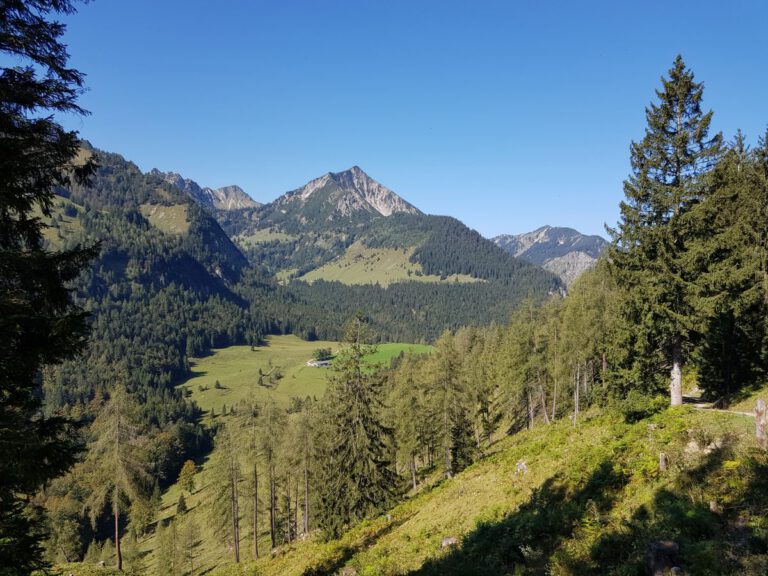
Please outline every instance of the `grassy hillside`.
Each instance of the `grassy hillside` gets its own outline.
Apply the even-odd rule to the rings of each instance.
[[[195,492],[186,499],[190,509],[181,521],[197,523],[202,528],[195,550],[195,573],[217,574],[302,575],[339,573],[345,566],[358,575],[454,575],[543,574],[570,575],[643,575],[643,559],[650,542],[673,539],[680,547],[679,563],[690,575],[765,574],[768,567],[768,524],[765,513],[765,495],[768,491],[768,454],[755,445],[753,420],[737,414],[680,407],[631,423],[617,412],[595,410],[582,416],[575,428],[567,418],[496,442],[486,457],[452,479],[433,486],[423,486],[421,491],[385,515],[363,522],[336,541],[323,542],[316,532],[304,541],[279,547],[273,555],[236,567],[228,564],[231,555],[206,523],[204,513],[210,460],[199,467]],[[145,552],[144,567],[150,574],[157,560],[154,539],[151,535],[139,544]],[[173,486],[163,497],[162,518],[173,517],[180,488]],[[667,454],[668,470],[659,469],[659,452]],[[244,531],[242,548],[249,557],[249,535]],[[441,547],[445,537],[456,538],[456,546]],[[262,553],[269,548],[265,532],[261,542]],[[64,569],[79,574],[77,564]]]
[[[188,207],[181,204],[177,205],[145,204],[140,205],[140,212],[153,226],[166,233],[173,234],[184,234],[188,232],[190,226],[188,218]]]
[[[335,354],[341,348],[337,342],[321,341],[304,341],[292,335],[268,337],[267,346],[252,348],[248,346],[234,346],[215,350],[208,356],[191,360],[193,376],[180,385],[203,410],[210,413],[211,408],[219,415],[224,405],[230,407],[248,399],[251,393],[255,393],[258,400],[263,401],[268,395],[284,406],[288,406],[292,397],[303,399],[308,396],[319,398],[326,392],[328,368],[306,366],[307,361],[311,360],[314,351],[320,348],[331,348]],[[390,343],[377,346],[377,352],[369,358],[370,362],[386,364],[403,351],[427,352],[432,347],[423,345],[396,343]],[[215,387],[218,380],[220,387]]]
[[[688,574],[764,574],[768,564],[768,523],[765,518],[764,496],[768,487],[768,457],[753,441],[753,421],[738,415],[681,408],[630,424],[617,415],[593,413],[575,428],[566,420],[519,434],[496,445],[493,454],[436,488],[428,489],[391,511],[391,520],[384,516],[362,523],[338,541],[323,543],[316,538],[280,549],[274,558],[259,560],[246,574],[332,574],[347,565],[361,575],[418,574],[422,575],[561,574],[643,574],[642,561],[648,545],[655,540],[672,539],[681,546],[680,562]],[[660,451],[668,454],[669,470],[660,472],[658,462]],[[459,546],[440,548],[443,537],[456,537]],[[221,575],[237,573],[225,567],[215,573]]]
[[[350,246],[341,257],[300,277],[299,280],[310,282],[317,280],[336,281],[349,285],[378,283],[383,286],[396,282],[411,280],[425,282],[476,282],[481,280],[464,274],[453,274],[449,276],[424,275],[421,265],[409,261],[416,248],[369,248],[358,242]]]

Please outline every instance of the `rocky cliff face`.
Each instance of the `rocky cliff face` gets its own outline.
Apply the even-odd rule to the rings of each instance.
[[[593,265],[607,244],[606,240],[596,235],[586,236],[571,228],[544,226],[534,231],[518,235],[501,235],[491,239],[498,245],[511,254],[543,267],[559,276],[568,285],[572,284],[578,276]]]
[[[238,185],[231,185],[216,189],[201,186],[196,182],[173,172],[165,173],[153,168],[149,174],[159,177],[187,194],[199,204],[205,207],[226,210],[232,210],[244,208],[255,208],[262,205],[252,199]]]
[[[374,180],[358,167],[354,167],[348,170],[336,173],[328,173],[311,181],[302,187],[288,193],[276,200],[274,204],[282,209],[303,205],[322,199],[323,208],[322,212],[334,212],[343,217],[348,217],[359,212],[366,212],[386,216],[396,213],[420,214],[419,210],[392,191]]]

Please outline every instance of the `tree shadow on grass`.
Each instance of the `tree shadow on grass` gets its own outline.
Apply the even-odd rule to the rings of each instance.
[[[606,512],[613,507],[616,496],[627,483],[627,477],[613,466],[608,459],[598,465],[584,483],[558,475],[549,479],[531,495],[530,499],[517,510],[499,522],[481,524],[461,542],[460,547],[453,550],[445,556],[430,561],[411,574],[421,576],[455,575],[470,576],[484,576],[508,574],[545,573],[549,558],[562,542],[572,534],[574,529],[586,515]]]
[[[399,516],[379,527],[369,529],[360,540],[356,541],[353,545],[341,546],[328,558],[323,560],[304,571],[301,576],[323,576],[335,574],[355,555],[363,551],[375,543],[378,539],[383,537],[394,529],[410,519],[411,514]]]
[[[640,506],[619,529],[605,530],[589,549],[589,559],[560,557],[560,564],[574,574],[592,575],[605,574],[644,575],[644,557],[650,543],[661,540],[672,540],[679,545],[678,565],[689,575],[768,574],[768,541],[766,531],[755,530],[753,520],[764,516],[765,496],[768,492],[768,461],[764,454],[742,460],[739,468],[728,473],[722,462],[736,457],[728,446],[709,453],[695,468],[682,472],[673,485],[658,489],[649,506]]]

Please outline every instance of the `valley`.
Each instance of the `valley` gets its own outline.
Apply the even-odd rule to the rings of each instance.
[[[254,401],[261,403],[269,397],[284,408],[291,406],[291,401],[304,401],[306,397],[320,399],[324,395],[331,372],[330,367],[315,367],[306,365],[313,359],[313,353],[319,349],[329,349],[336,354],[340,348],[339,342],[302,340],[292,335],[268,336],[264,345],[253,348],[249,346],[234,346],[212,350],[207,356],[191,360],[190,378],[177,386],[210,417],[225,413],[224,407],[240,409]],[[376,352],[365,359],[373,364],[389,365],[391,360],[402,353],[426,353],[432,350],[430,346],[424,345],[397,343],[385,343],[377,346]]]
[[[704,99],[704,85],[678,53],[655,91],[634,82],[658,77],[658,55],[717,36],[723,62],[734,44],[747,66],[757,62],[744,30],[762,19],[739,12],[739,38],[689,19],[669,41],[654,33],[655,50],[625,34],[608,37],[603,23],[632,22],[634,32],[658,29],[658,19],[622,4],[600,11],[517,7],[372,3],[340,7],[329,4],[196,6],[65,1],[0,2],[0,513],[0,576],[663,576],[766,576],[768,564],[768,133],[749,140],[740,127],[724,137]],[[713,76],[713,102],[738,93],[737,111],[749,117],[751,89],[734,90],[733,66],[717,88],[717,63],[695,47],[696,64]],[[607,213],[607,238],[540,223],[572,220],[581,230],[601,230]],[[489,238],[465,222],[484,230],[535,230]],[[94,72],[69,68],[70,50]],[[82,137],[79,128],[112,149],[103,151]],[[637,56],[629,73],[613,61]],[[673,23],[684,10],[665,6]]]

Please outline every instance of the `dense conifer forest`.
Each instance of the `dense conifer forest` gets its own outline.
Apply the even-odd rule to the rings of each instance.
[[[83,76],[70,68],[55,15],[75,11],[71,2],[10,2],[2,7],[1,51],[25,58],[26,65],[2,68],[0,115],[0,443],[6,455],[0,464],[0,575],[28,574],[54,566],[66,573],[108,573],[108,567],[134,574],[335,574],[557,574],[639,573],[649,546],[675,537],[684,570],[709,566],[715,573],[760,574],[768,567],[768,540],[760,494],[768,469],[765,406],[755,414],[756,440],[744,426],[719,429],[683,401],[710,402],[723,411],[764,388],[768,361],[768,133],[750,144],[746,135],[711,134],[702,85],[678,55],[646,112],[647,128],[633,144],[620,216],[605,256],[566,293],[553,274],[512,258],[455,219],[407,213],[374,220],[352,219],[348,236],[329,225],[313,231],[340,244],[265,242],[243,251],[228,237],[255,215],[296,234],[301,226],[272,208],[209,213],[176,188],[115,154],[100,151],[54,122],[49,111],[78,112]],[[331,364],[325,396],[293,399],[290,405],[258,400],[254,389],[281,385],[280,366],[271,366],[237,403],[203,412],[178,385],[191,375],[194,359],[231,345],[248,345],[255,354],[275,334],[295,334],[307,340],[340,340],[340,351],[317,350]],[[358,239],[368,247],[415,247],[411,258],[426,274],[471,276],[474,283],[347,286],[333,281],[277,283],[276,268],[317,266]],[[506,509],[506,493],[483,509],[471,529],[456,519],[441,526],[452,533],[401,533],[409,517],[440,508],[442,495],[458,486],[454,507],[472,506],[481,488],[463,490],[477,477],[498,486],[529,474],[528,463],[551,454],[552,475],[530,489],[531,500]],[[637,481],[637,494],[658,489],[654,510],[626,501],[633,515],[619,530],[610,514],[613,497]],[[584,428],[609,443],[583,452],[574,472],[557,468],[556,453]],[[385,366],[370,361],[377,342],[433,343],[432,352],[404,353]],[[641,448],[657,428],[678,453]],[[391,531],[399,539],[387,553],[373,550]],[[690,442],[711,459],[689,464]],[[698,477],[714,499],[692,488]],[[589,476],[587,465],[610,448]]]

